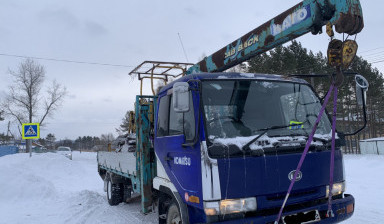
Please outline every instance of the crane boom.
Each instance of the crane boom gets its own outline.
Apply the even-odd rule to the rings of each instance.
[[[359,33],[364,28],[363,16],[361,6],[359,0],[305,0],[263,24],[209,56],[191,67],[187,70],[187,74],[203,72],[220,72],[239,64],[255,56],[263,53],[273,48],[310,32],[315,35],[322,32],[322,27],[328,23],[335,26],[336,32],[351,35]]]

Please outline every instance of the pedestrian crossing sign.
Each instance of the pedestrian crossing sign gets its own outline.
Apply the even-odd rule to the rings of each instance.
[[[39,139],[40,135],[40,124],[38,123],[23,123],[22,126],[22,138],[25,139]]]

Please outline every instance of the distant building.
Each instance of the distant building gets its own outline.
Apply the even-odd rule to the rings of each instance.
[[[384,137],[379,137],[381,138],[376,138],[360,140],[359,142],[361,154],[371,154],[384,155]]]
[[[33,152],[40,153],[46,152],[48,151],[47,148],[40,144],[35,142],[32,142],[32,148]]]
[[[92,147],[91,150],[92,151],[96,152],[99,151],[107,151],[107,147],[103,145],[96,145]]]

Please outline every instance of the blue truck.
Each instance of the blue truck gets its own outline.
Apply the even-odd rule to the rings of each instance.
[[[228,73],[223,71],[254,56],[308,32],[318,33],[325,24],[329,30],[334,24],[337,32],[352,34],[360,32],[363,26],[361,7],[358,0],[326,1],[306,1],[302,2],[196,64],[155,62],[148,60],[133,70],[130,74],[136,74],[142,84],[145,79],[151,80],[153,95],[142,95],[142,88],[136,98],[133,122],[136,136],[136,151],[97,152],[98,171],[103,181],[109,204],[114,205],[129,201],[135,193],[140,196],[142,213],[158,212],[159,223],[336,223],[347,219],[353,215],[355,203],[354,196],[345,193],[346,182],[341,148],[342,134],[338,137],[334,154],[333,184],[330,188],[331,139],[332,126],[328,117],[324,116],[320,119],[306,158],[300,170],[296,169],[321,108],[321,100],[306,80],[279,75]],[[152,82],[157,79],[166,83],[156,94]],[[296,182],[286,201],[287,190],[292,181]],[[329,197],[331,197],[332,215],[327,214]],[[281,218],[276,221],[281,205],[285,205]],[[176,70],[181,72],[172,74],[168,71]],[[168,83],[169,78],[175,79]]]

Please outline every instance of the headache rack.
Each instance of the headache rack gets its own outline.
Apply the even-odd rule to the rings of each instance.
[[[153,95],[157,95],[154,88],[154,82],[153,84],[154,79],[163,80],[165,85],[170,79],[174,79],[185,75],[188,68],[195,64],[189,63],[172,62],[150,61],[145,61],[139,65],[128,74],[132,76],[137,76],[138,80],[140,80],[140,95],[142,95],[143,81],[145,79],[150,79],[151,83],[151,87]]]

